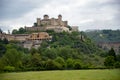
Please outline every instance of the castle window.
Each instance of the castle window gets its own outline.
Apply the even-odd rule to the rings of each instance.
[[[37,34],[37,38],[39,38],[39,34]]]

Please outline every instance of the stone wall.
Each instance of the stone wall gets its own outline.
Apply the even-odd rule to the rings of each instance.
[[[48,15],[44,15],[43,18],[44,19],[37,18],[37,22],[34,24],[38,24],[31,27],[26,27],[24,28],[28,31],[46,31],[48,29],[53,29],[51,30],[57,31],[56,28],[60,27],[66,27],[67,29],[68,23],[67,21],[62,21],[62,15],[58,15],[58,18],[51,18],[50,20]],[[61,32],[64,31],[64,30],[61,30]],[[65,28],[61,28],[63,29]],[[50,28],[50,27],[51,27],[52,28]],[[66,31],[67,30],[65,30],[65,31]]]

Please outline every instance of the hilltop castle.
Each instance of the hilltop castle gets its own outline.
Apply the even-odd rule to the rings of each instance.
[[[53,30],[56,32],[60,32],[65,31],[69,32],[68,23],[67,21],[62,21],[62,15],[58,15],[58,16],[57,20],[56,18],[52,18],[50,19],[48,15],[44,15],[43,18],[44,19],[38,18],[37,19],[37,20],[32,27],[26,27],[25,25],[25,30],[28,31],[40,31]],[[77,31],[78,30],[77,27],[72,27],[74,28],[72,29]],[[76,28],[76,29],[75,30],[75,28]]]
[[[42,42],[43,41],[48,40],[46,41],[50,41],[52,40],[52,36],[51,36],[45,31],[50,30],[54,30],[56,32],[63,32],[63,31],[67,32],[74,31],[78,31],[78,27],[71,27],[69,26],[67,21],[63,21],[62,19],[62,15],[58,15],[58,16],[57,20],[56,18],[52,18],[50,19],[48,15],[44,15],[43,18],[44,19],[37,18],[37,20],[32,27],[29,27],[25,26],[25,30],[28,31],[37,32],[39,33],[24,34],[8,34],[0,32],[0,39],[4,39],[5,38],[9,41],[20,41],[22,44],[24,48],[28,48],[29,49],[33,47],[36,48],[38,48]],[[71,30],[69,29],[70,27],[71,29]]]

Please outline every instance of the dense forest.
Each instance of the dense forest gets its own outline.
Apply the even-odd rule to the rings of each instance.
[[[120,42],[120,30],[94,30],[92,31],[87,31],[85,32],[88,37],[96,42]]]
[[[46,70],[63,70],[68,69],[66,70],[75,69],[82,69],[101,68],[120,68],[120,55],[116,56],[114,50],[112,49],[108,52],[106,52],[96,46],[92,40],[88,38],[84,32],[70,32],[72,33],[65,32],[57,33],[53,31],[47,31],[49,34],[53,36],[52,41],[44,41],[41,43],[39,48],[37,49],[32,48],[29,50],[19,45],[21,43],[17,41],[9,41],[9,43],[7,39],[0,40],[0,71],[21,71]]]

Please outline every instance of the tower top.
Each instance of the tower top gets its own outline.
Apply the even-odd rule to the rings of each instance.
[[[62,17],[61,13],[60,15],[59,13],[58,17]]]
[[[43,17],[45,18],[43,19],[49,19],[49,17],[46,13]]]

